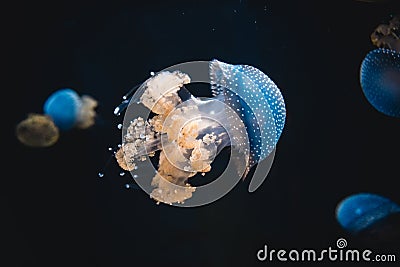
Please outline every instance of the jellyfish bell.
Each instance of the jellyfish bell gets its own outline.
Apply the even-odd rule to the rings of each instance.
[[[360,244],[390,246],[398,247],[400,238],[400,206],[389,199],[380,195],[369,193],[357,193],[349,196],[341,200],[336,207],[336,218],[341,227],[350,234],[354,242],[359,242]]]
[[[213,59],[210,63],[211,86],[215,96],[223,101],[236,110],[241,117],[247,132],[249,135],[251,151],[250,156],[250,167],[267,157],[274,149],[280,137],[285,123],[286,111],[284,100],[282,95],[279,89],[273,81],[265,74],[252,66],[246,65],[232,65]]]
[[[182,203],[188,199],[194,200],[205,187],[192,187],[187,180],[198,173],[204,174],[211,171],[213,161],[225,147],[230,147],[233,164],[229,164],[225,171],[235,168],[235,172],[228,175],[230,182],[222,183],[220,178],[212,183],[220,188],[232,188],[240,178],[245,177],[250,168],[268,156],[273,150],[282,131],[285,115],[283,99],[278,88],[260,71],[250,66],[242,65],[235,66],[215,60],[199,65],[207,68],[213,97],[209,98],[193,96],[183,85],[193,82],[204,81],[196,76],[196,72],[188,74],[180,70],[167,69],[153,75],[138,88],[127,104],[125,99],[115,111],[116,116],[127,107],[122,130],[123,138],[121,147],[115,154],[118,163],[124,170],[131,170],[147,162],[148,156],[153,157],[156,151],[160,151],[159,155],[158,170],[154,173],[148,164],[144,167],[140,166],[141,174],[151,173],[153,177],[150,187],[141,187],[155,200],[169,204]],[[209,192],[209,198],[218,197]]]
[[[400,206],[387,198],[376,194],[366,193],[357,193],[359,194],[350,195],[339,202],[336,208],[336,218],[341,227],[354,236],[367,241],[383,241],[388,242],[400,237]]]
[[[97,101],[90,96],[84,95],[81,98],[74,90],[67,88],[63,89],[60,89],[51,94],[46,100],[43,107],[45,114],[52,118],[57,127],[61,130],[68,130],[74,127],[76,128],[85,129],[91,127],[95,122],[95,118],[96,114],[95,109],[97,106]]]
[[[362,62],[360,70],[360,82],[364,94],[369,103],[378,111],[386,115],[400,118],[400,53],[387,49],[379,48],[369,52],[365,57]]]

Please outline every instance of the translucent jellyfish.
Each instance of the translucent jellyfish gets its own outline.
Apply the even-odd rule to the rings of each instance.
[[[385,48],[396,51],[400,53],[400,16],[396,15],[390,20],[388,24],[382,24],[378,25],[370,37],[373,44],[378,47],[381,48]]]
[[[400,206],[387,198],[376,194],[368,193],[360,193],[351,195],[341,200],[336,209],[336,218],[342,228],[355,236],[360,237],[364,240],[385,241],[399,240],[400,236]]]
[[[58,90],[52,94],[48,97],[44,104],[44,113],[50,117],[51,117],[55,124],[62,130],[68,130],[74,127],[84,129],[88,128],[95,123],[95,116],[96,114],[95,109],[97,106],[97,101],[90,96],[84,95],[81,98],[74,90],[66,88]]]
[[[59,132],[69,130],[73,128],[85,129],[91,127],[95,122],[97,101],[90,96],[84,95],[81,98],[73,89],[60,89],[49,96],[43,105],[44,114],[29,114],[27,118],[19,123],[16,128],[16,134],[19,141],[27,146],[36,147],[46,147],[54,145],[59,138]]]
[[[400,117],[400,53],[387,49],[380,48],[371,51],[368,53],[362,62],[360,72],[360,81],[363,92],[366,98],[375,109],[384,114],[389,116]]]
[[[127,99],[114,111],[117,115],[129,105],[134,114],[125,114],[122,144],[120,149],[115,154],[119,167],[132,172],[142,162],[158,153],[158,170],[152,173],[152,191],[150,196],[158,202],[170,203],[182,203],[191,197],[197,189],[189,184],[188,179],[199,173],[203,175],[211,171],[213,161],[226,146],[236,153],[231,155],[238,176],[245,178],[250,168],[268,156],[275,148],[283,130],[286,113],[284,101],[281,92],[269,77],[254,67],[246,65],[230,65],[217,60],[211,60],[208,66],[209,77],[213,98],[195,97],[185,88],[185,84],[191,83],[191,76],[179,70],[165,70],[155,74],[138,87],[131,99]]]

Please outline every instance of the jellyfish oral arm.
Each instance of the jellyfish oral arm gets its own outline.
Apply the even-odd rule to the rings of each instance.
[[[113,112],[118,115],[125,110],[121,149],[115,154],[120,167],[131,171],[141,161],[143,167],[148,156],[159,155],[157,170],[148,189],[151,197],[158,201],[170,204],[176,202],[181,203],[192,196],[195,189],[186,181],[197,173],[205,174],[211,170],[211,164],[219,153],[226,147],[230,147],[232,163],[228,163],[228,169],[234,169],[228,177],[228,181],[238,181],[246,175],[250,168],[265,158],[273,151],[283,129],[285,117],[285,106],[279,89],[266,75],[256,68],[245,65],[232,65],[214,60],[209,62],[209,76],[213,98],[194,97],[184,86],[192,80],[187,74],[177,70],[171,72],[166,70],[153,75],[136,89],[133,89],[124,96],[122,102]],[[148,173],[153,175],[153,160]],[[197,82],[194,74],[187,70]],[[205,188],[198,188],[199,192]]]

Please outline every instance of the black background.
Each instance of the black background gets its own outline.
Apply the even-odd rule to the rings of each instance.
[[[52,3],[33,1],[20,1],[6,9],[3,38],[8,85],[3,88],[3,118],[6,122],[2,131],[4,146],[2,199],[3,242],[7,248],[2,259],[8,262],[5,266],[206,266],[246,266],[267,264],[256,261],[256,252],[266,244],[272,249],[333,248],[339,237],[347,238],[351,247],[351,237],[341,229],[335,218],[335,208],[340,200],[353,193],[368,192],[380,194],[400,203],[398,183],[399,175],[400,128],[399,119],[383,115],[374,109],[365,98],[359,85],[359,67],[366,53],[375,48],[368,37],[376,26],[389,20],[391,14],[399,13],[399,1],[378,1],[374,3],[355,1],[194,1],[133,1],[101,3],[94,1],[56,1]],[[97,175],[109,158],[108,147],[120,143],[121,136],[116,126],[122,118],[115,117],[112,112],[125,92],[148,77],[150,73],[181,62],[214,59],[233,64],[253,65],[268,74],[281,89],[287,107],[287,119],[271,171],[262,186],[254,194],[247,193],[248,179],[240,183],[225,197],[207,206],[186,209],[155,204],[143,191],[125,189],[123,185],[131,180],[129,175],[121,176],[114,160],[110,161],[101,180]],[[50,93],[64,87],[74,88],[79,94],[89,94],[99,101],[97,123],[91,129],[63,132],[55,146],[43,149],[33,149],[20,144],[14,134],[16,124],[30,113],[42,113],[42,105]]]

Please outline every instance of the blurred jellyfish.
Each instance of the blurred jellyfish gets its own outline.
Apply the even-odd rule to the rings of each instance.
[[[151,184],[154,188],[150,196],[158,202],[170,203],[182,203],[187,199],[191,198],[196,189],[188,183],[188,179],[198,173],[204,174],[211,171],[211,164],[223,148],[228,147],[238,152],[233,158],[239,176],[245,178],[250,168],[268,156],[274,150],[282,132],[284,125],[286,113],[284,101],[280,91],[270,78],[259,70],[251,66],[245,65],[231,65],[213,59],[209,64],[209,72],[211,88],[213,94],[213,98],[202,98],[194,96],[183,86],[191,82],[191,77],[186,73],[179,71],[162,71],[155,74],[138,87],[130,101],[135,107],[136,115],[141,107],[151,111],[150,116],[127,117],[127,126],[123,133],[122,147],[115,153],[116,160],[121,168],[130,171],[136,168],[141,161],[146,161],[146,155],[153,156],[159,151],[158,169],[153,178]],[[127,99],[113,112],[118,115],[129,104]]]
[[[68,130],[74,127],[84,129],[88,128],[94,124],[95,120],[95,109],[97,105],[97,101],[91,97],[84,94],[81,98],[73,89],[60,89],[52,94],[48,97],[44,104],[44,113],[52,118],[52,119],[59,129],[64,130]]]
[[[378,111],[386,115],[396,117],[400,117],[400,54],[392,50],[379,48],[371,51],[368,53],[362,62],[360,70],[360,81],[363,92],[370,104]]]
[[[59,131],[66,131],[74,128],[85,129],[91,127],[95,122],[95,118],[96,114],[95,109],[97,106],[97,101],[90,96],[84,95],[81,98],[73,89],[59,89],[48,97],[43,106],[44,114],[29,114],[27,119],[24,120],[19,123],[16,128],[16,134],[19,141],[27,146],[38,147],[47,147],[56,143],[59,137]]]
[[[400,53],[400,16],[396,15],[390,20],[388,24],[381,24],[377,26],[373,33],[370,36],[372,43],[376,46],[380,48],[385,48],[396,51]]]
[[[59,130],[55,125],[51,118],[45,115],[37,114],[29,114],[27,118],[19,123],[16,128],[16,134],[19,141],[24,144],[28,146],[35,147],[46,147],[51,146],[57,142],[59,137]]]
[[[363,240],[386,241],[391,241],[395,239],[399,240],[400,236],[400,206],[387,198],[379,195],[368,193],[359,193],[347,197],[340,201],[336,209],[336,218],[342,228],[355,236],[362,238]]]

